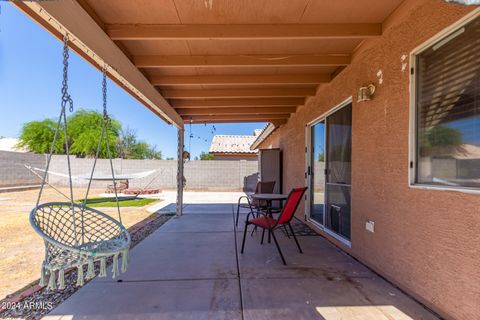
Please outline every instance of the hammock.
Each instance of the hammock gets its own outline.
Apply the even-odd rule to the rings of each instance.
[[[159,168],[155,170],[151,170],[142,172],[125,174],[115,174],[115,180],[131,180],[144,178],[151,175],[156,172],[160,170]],[[107,181],[112,180],[112,176],[100,175],[95,175],[91,177],[87,175],[72,176],[70,177],[74,180],[84,180],[91,181],[89,180],[98,181]],[[69,174],[65,174],[52,171],[47,171],[43,169],[38,168],[25,165],[25,167],[30,170],[34,170],[52,175],[66,178],[70,178]]]
[[[69,186],[70,196],[63,195],[68,198],[70,202],[54,202],[40,203],[43,190],[47,181],[52,156],[54,152],[59,132],[64,131],[65,141],[68,141],[66,106],[68,105],[71,113],[73,109],[73,102],[68,92],[68,35],[64,35],[63,52],[63,73],[61,109],[45,170],[38,169],[44,173],[36,204],[30,214],[30,222],[34,230],[43,238],[45,245],[45,258],[42,265],[39,286],[45,286],[47,276],[49,276],[47,290],[65,289],[65,272],[72,268],[77,268],[77,286],[82,286],[85,280],[95,277],[95,261],[100,265],[99,277],[105,277],[107,273],[106,266],[110,257],[113,261],[112,272],[113,279],[119,275],[119,259],[122,258],[121,271],[125,272],[128,265],[128,256],[131,240],[130,235],[122,223],[113,165],[108,136],[110,121],[107,111],[106,65],[103,70],[102,92],[103,96],[103,113],[102,130],[98,143],[96,153],[85,196],[81,204],[75,203],[73,197],[73,187],[68,143],[64,143],[67,159],[68,175],[58,174],[69,179]],[[93,209],[86,206],[87,201],[94,175],[95,167],[104,137],[110,164],[111,176],[108,180],[113,180],[118,216],[118,221],[98,210]],[[87,266],[87,273],[84,278],[84,266]],[[105,180],[102,176],[100,180]]]

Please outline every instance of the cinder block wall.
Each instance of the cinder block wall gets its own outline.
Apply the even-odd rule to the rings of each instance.
[[[186,179],[186,190],[203,191],[240,191],[244,189],[244,183],[245,177],[253,175],[258,172],[258,165],[257,161],[236,160],[220,160],[196,161],[192,160],[185,163],[184,175]],[[137,173],[152,170],[160,170],[151,175],[143,178],[130,180],[130,186],[134,188],[142,188],[151,181],[150,187],[164,189],[162,190],[176,189],[177,160],[132,160],[114,159],[113,162],[114,169],[116,174],[120,174]],[[90,174],[93,164],[93,159],[88,159],[71,157],[72,174],[75,176],[84,176]],[[67,163],[66,156],[53,156],[50,171],[67,174]],[[97,160],[95,173],[102,176],[111,174],[109,161],[106,158]],[[49,182],[56,186],[68,186],[68,179],[54,175],[49,175]],[[101,188],[105,187],[112,182],[100,182],[96,181],[92,186]],[[87,186],[88,180],[77,180],[73,183],[78,186]]]
[[[352,123],[352,206],[351,249],[327,234],[323,234],[342,249],[350,253],[448,319],[480,319],[480,195],[460,192],[416,189],[409,187],[409,68],[401,65],[408,62],[408,56],[412,50],[474,9],[437,0],[406,0],[383,24],[383,36],[368,40],[357,48],[350,64],[328,84],[320,86],[315,96],[307,99],[306,104],[290,117],[289,121],[259,147],[280,147],[284,152],[284,191],[305,184],[305,125],[317,118],[349,97],[353,97]],[[356,97],[359,87],[374,81],[378,86],[373,100],[363,103],[356,103]],[[375,234],[365,231],[366,220],[375,220]],[[378,71],[383,73],[383,83],[378,85]],[[296,214],[303,217],[304,209],[300,207]]]
[[[41,180],[24,167],[25,164],[29,165],[33,167],[44,168],[46,163],[46,156],[37,154],[14,152],[4,151],[0,151],[0,188],[24,186],[37,185],[41,184]]]

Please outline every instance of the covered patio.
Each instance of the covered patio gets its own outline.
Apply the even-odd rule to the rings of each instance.
[[[438,319],[435,315],[364,266],[315,233],[298,237],[305,253],[299,254],[292,239],[288,239],[283,232],[278,232],[278,239],[289,265],[283,266],[273,243],[259,245],[261,232],[257,232],[247,238],[245,253],[240,255],[242,228],[234,228],[235,204],[191,203],[184,206],[184,213],[181,217],[173,218],[132,250],[131,265],[128,271],[115,281],[109,278],[95,279],[77,292],[47,315],[45,319],[304,319],[373,319],[377,320]],[[293,225],[297,228],[304,224],[297,220]],[[244,219],[246,211],[241,211]]]
[[[467,152],[479,148],[480,8],[456,3],[477,1],[414,0],[309,1],[303,0],[230,1],[226,0],[101,1],[67,0],[13,2],[16,6],[59,39],[68,34],[70,47],[99,70],[107,68],[108,77],[167,123],[178,128],[178,159],[176,216],[133,250],[131,266],[120,282],[96,278],[50,313],[49,318],[188,319],[436,319],[478,319],[480,290],[478,275],[480,158]],[[299,236],[305,254],[299,254],[293,241],[282,232],[277,233],[289,265],[283,266],[273,244],[259,244],[261,231],[247,238],[246,253],[238,253],[243,229],[234,227],[235,198],[228,204],[190,202],[184,198],[184,125],[231,122],[268,122],[253,148],[281,150],[282,179],[276,181],[284,193],[308,185],[309,191],[296,212],[296,225],[312,229],[312,235]],[[469,146],[460,159],[452,159],[451,148]],[[435,139],[439,130],[443,139]]]

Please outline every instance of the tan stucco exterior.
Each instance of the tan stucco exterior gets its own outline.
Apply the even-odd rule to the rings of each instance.
[[[474,9],[435,0],[405,1],[385,22],[383,36],[366,42],[357,49],[352,62],[331,83],[320,86],[315,97],[310,98],[286,124],[276,131],[261,144],[259,148],[278,147],[284,151],[284,190],[304,185],[306,132],[306,125],[349,97],[353,96],[352,197],[352,212],[351,249],[325,234],[330,240],[372,268],[445,318],[450,319],[480,319],[480,194],[471,194],[454,191],[426,190],[409,187],[409,67],[401,64],[410,62],[408,58],[411,51]],[[376,83],[377,88],[373,101],[356,104],[356,95],[358,88],[371,82]],[[369,219],[375,221],[375,234],[365,231],[365,222]],[[379,85],[377,73],[381,70],[384,82]],[[303,217],[304,209],[300,208],[296,214]]]

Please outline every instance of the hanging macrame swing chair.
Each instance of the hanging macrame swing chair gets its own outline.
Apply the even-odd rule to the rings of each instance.
[[[37,201],[35,208],[30,212],[30,222],[34,230],[44,239],[45,247],[45,259],[42,265],[41,276],[39,284],[45,286],[48,278],[48,289],[65,289],[65,272],[73,268],[77,268],[77,286],[82,286],[85,279],[89,280],[95,276],[95,261],[100,263],[99,277],[107,277],[107,263],[113,259],[112,278],[118,276],[120,271],[125,272],[127,268],[129,259],[128,255],[131,241],[130,235],[122,223],[116,187],[114,188],[119,220],[118,221],[106,214],[86,206],[88,196],[97,160],[104,137],[110,163],[113,185],[116,186],[108,135],[110,123],[107,111],[106,86],[106,76],[107,66],[103,70],[102,92],[103,96],[103,113],[102,130],[98,144],[91,174],[84,200],[80,203],[74,203],[71,169],[69,152],[66,107],[68,103],[70,112],[73,112],[73,102],[68,92],[68,59],[69,55],[68,40],[68,35],[65,34],[63,52],[63,77],[61,110]],[[47,180],[47,174],[60,130],[63,131],[65,142],[70,192],[69,202],[50,202],[40,204],[42,193]],[[118,263],[121,258],[121,269]],[[87,270],[84,277],[84,266]]]

